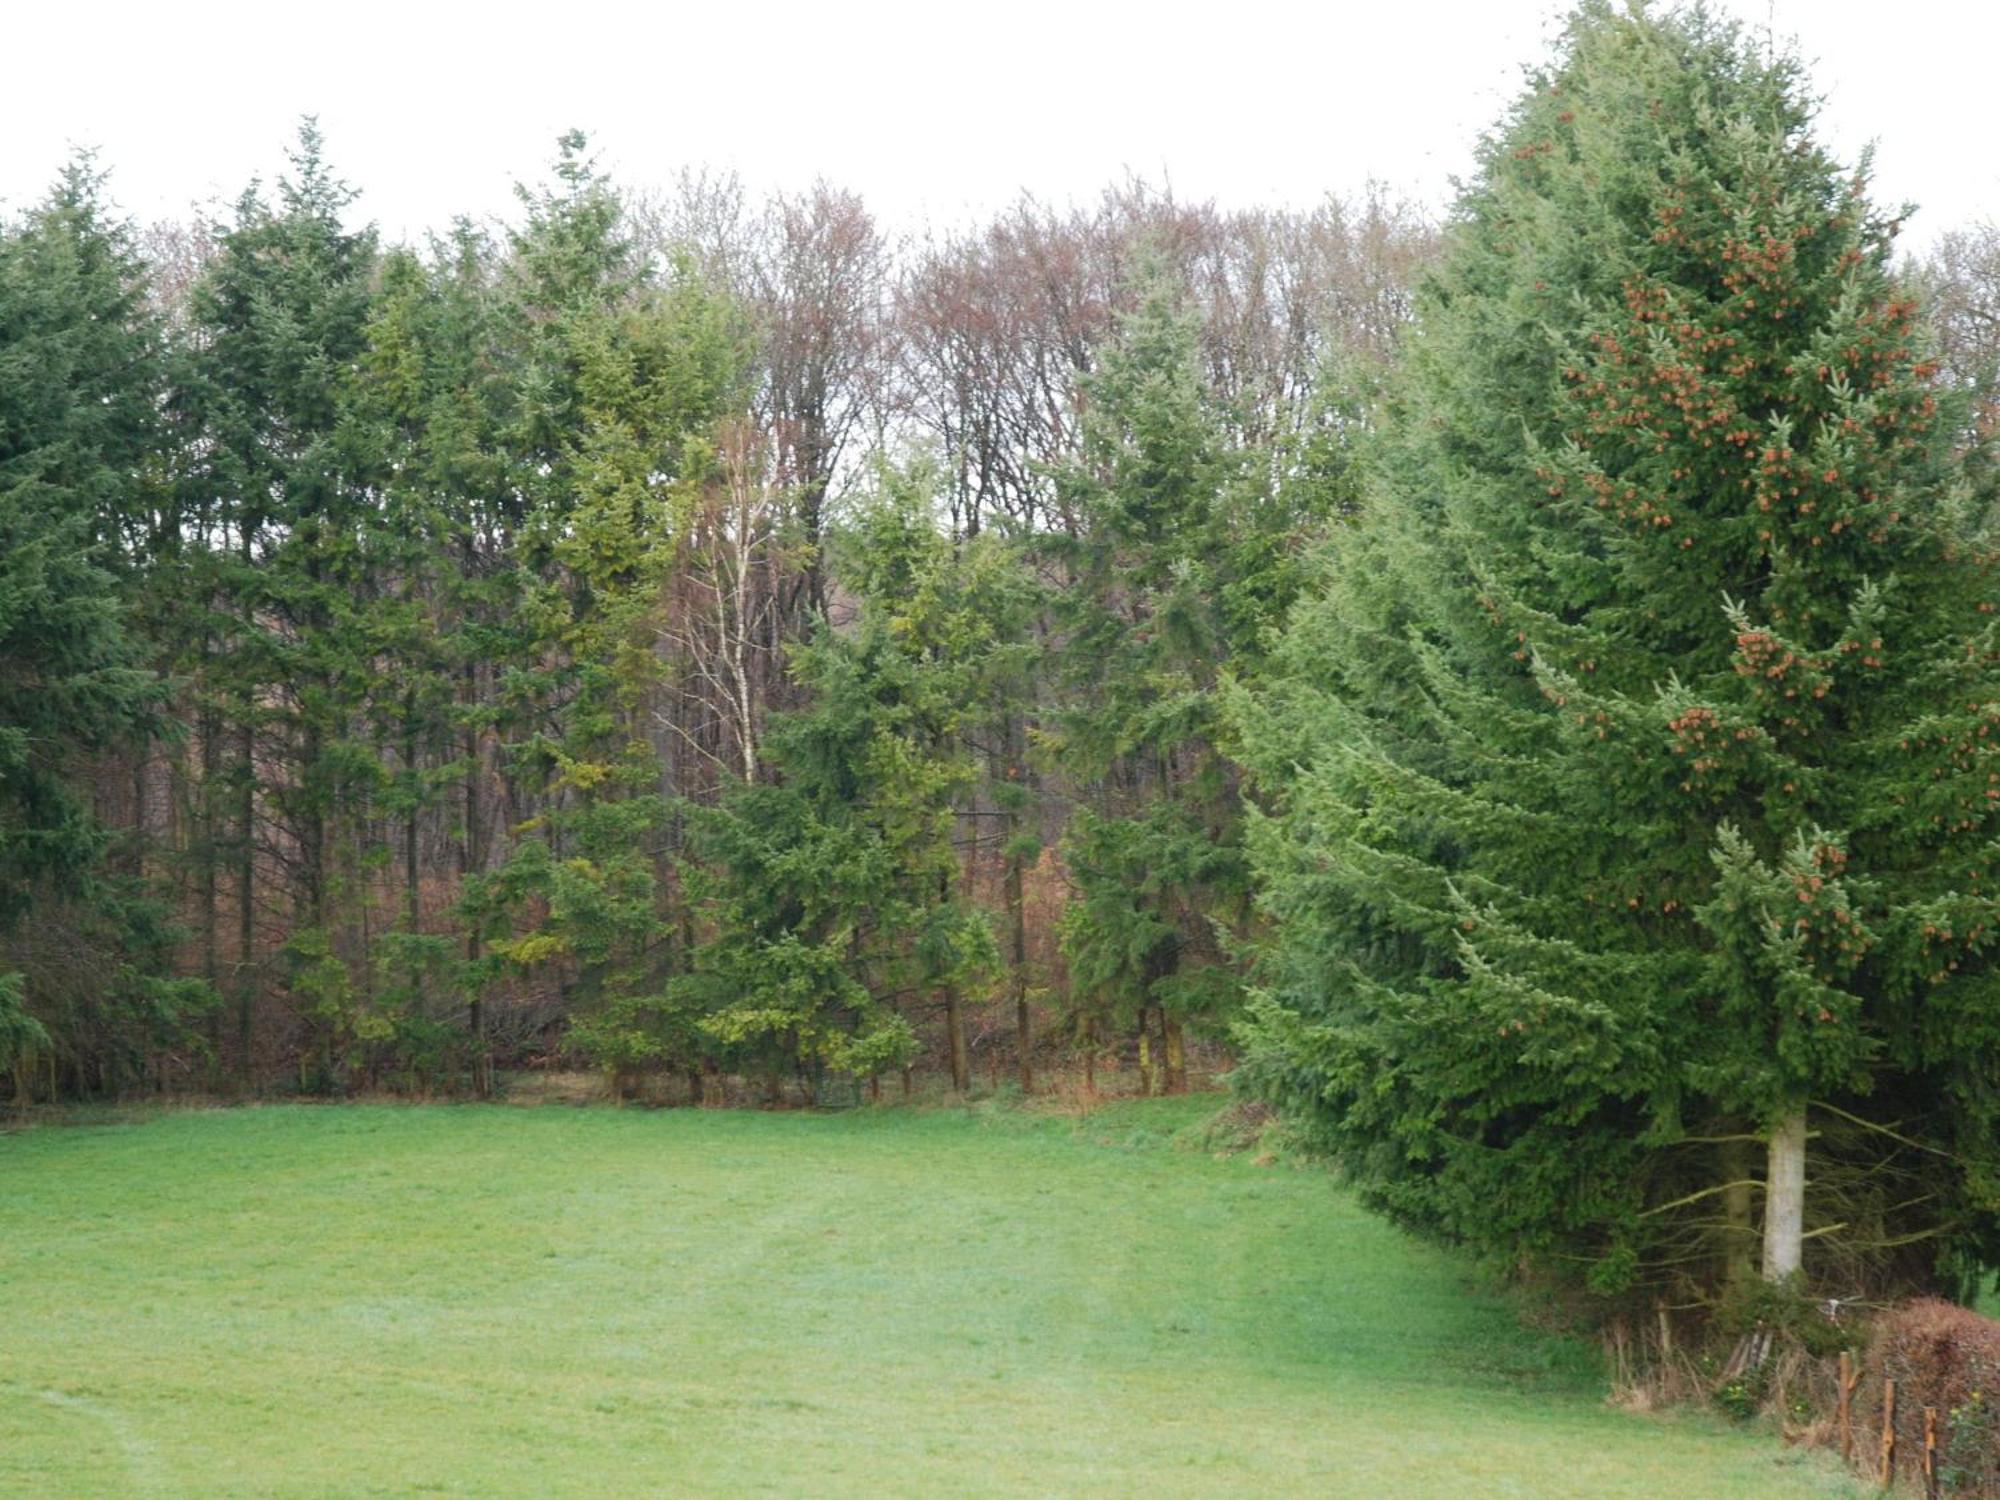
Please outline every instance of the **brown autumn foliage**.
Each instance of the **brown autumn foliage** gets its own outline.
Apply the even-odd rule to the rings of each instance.
[[[1925,1407],[1935,1409],[1937,1421],[1936,1463],[1945,1494],[2000,1497],[2000,1323],[1971,1309],[1939,1299],[1925,1297],[1902,1305],[1877,1318],[1863,1364],[1863,1377],[1857,1392],[1856,1422],[1875,1439],[1874,1450],[1878,1455],[1884,1379],[1897,1382],[1895,1431],[1900,1474],[1920,1473],[1925,1437]]]

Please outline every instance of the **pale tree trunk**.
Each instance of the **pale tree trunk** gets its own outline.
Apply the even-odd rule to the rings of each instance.
[[[1799,1274],[1802,1264],[1807,1126],[1804,1105],[1788,1105],[1771,1127],[1767,1141],[1768,1162],[1764,1186],[1761,1274],[1767,1284],[1783,1283]],[[1761,1367],[1772,1352],[1778,1330],[1762,1321],[1743,1335],[1721,1375],[1724,1380]],[[1725,1194],[1726,1212],[1735,1200]]]
[[[1801,1269],[1804,1220],[1807,1127],[1804,1106],[1790,1106],[1773,1126],[1769,1138],[1761,1271],[1766,1281],[1782,1281]]]
[[[748,421],[726,424],[720,439],[722,484],[703,491],[703,503],[688,529],[680,572],[681,601],[662,626],[662,636],[674,649],[706,703],[727,727],[735,752],[732,762],[721,743],[710,746],[672,711],[662,711],[655,718],[718,773],[740,776],[746,784],[757,780],[764,685],[770,666],[779,600],[778,584],[780,491],[770,483],[768,454],[762,436]]]

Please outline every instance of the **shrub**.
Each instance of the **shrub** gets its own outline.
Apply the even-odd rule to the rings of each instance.
[[[1882,1379],[1893,1379],[1898,1383],[1897,1438],[1900,1471],[1912,1472],[1923,1445],[1923,1408],[1936,1407],[1940,1418],[1940,1488],[1953,1495],[2000,1496],[2000,1352],[2000,1322],[1940,1299],[1920,1299],[1895,1308],[1876,1321],[1860,1393],[1874,1429],[1879,1431]]]

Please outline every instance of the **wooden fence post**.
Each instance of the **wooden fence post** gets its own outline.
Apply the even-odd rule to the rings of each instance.
[[[1880,1455],[1880,1482],[1885,1488],[1893,1484],[1896,1438],[1895,1420],[1897,1383],[1892,1379],[1884,1379],[1883,1412]]]
[[[1854,1358],[1851,1351],[1842,1350],[1839,1356],[1837,1417],[1842,1462],[1851,1465],[1853,1456],[1852,1407],[1852,1394],[1858,1377],[1854,1369]]]
[[[1936,1460],[1937,1442],[1937,1407],[1927,1406],[1923,1409],[1924,1422],[1923,1480],[1927,1500],[1939,1500],[1939,1479]]]

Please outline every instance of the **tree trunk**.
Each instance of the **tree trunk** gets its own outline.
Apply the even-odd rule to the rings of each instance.
[[[1024,857],[1019,846],[1022,818],[1011,803],[1003,826],[1008,843],[1004,893],[1010,924],[1010,984],[1014,1003],[1018,1078],[1023,1096],[1033,1093],[1032,1027],[1027,998],[1027,940]],[[1007,720],[1008,776],[1019,787],[1026,779],[1020,763],[1018,729],[1011,714]]]
[[[473,1086],[475,1097],[483,1099],[491,1096],[493,1089],[493,1073],[490,1053],[486,1040],[483,999],[476,994],[468,1003],[467,1016],[469,1043],[472,1054]],[[478,955],[478,944],[476,936],[469,941],[475,959]]]
[[[1763,1231],[1762,1274],[1767,1281],[1781,1281],[1796,1274],[1801,1269],[1806,1177],[1807,1122],[1803,1106],[1790,1107],[1773,1126],[1769,1140]]]
[[[211,703],[203,703],[198,731],[200,739],[200,905],[202,913],[202,973],[216,999],[220,999],[221,948],[218,852],[220,816],[216,801],[222,766],[219,716]],[[222,1053],[222,1015],[219,1003],[208,1012],[207,1031],[209,1050],[209,1085],[214,1087]]]
[[[241,732],[241,792],[238,812],[237,887],[238,909],[238,942],[235,984],[237,993],[238,1069],[240,1082],[247,1090],[254,1076],[253,1057],[253,956],[255,929],[255,785],[254,730],[246,723]]]
[[[133,750],[133,761],[131,766],[133,807],[131,831],[136,836],[131,838],[129,846],[130,872],[136,879],[143,881],[146,874],[146,854],[148,846],[148,783],[147,778],[149,743],[143,742]]]
[[[1756,1250],[1758,1234],[1754,1210],[1754,1161],[1750,1140],[1725,1142],[1720,1154],[1721,1169],[1726,1186],[1722,1195],[1725,1240],[1721,1248],[1727,1285],[1740,1289],[1756,1276]]]
[[[407,926],[412,935],[420,932],[422,924],[420,870],[419,865],[419,837],[420,829],[418,812],[413,807],[406,816],[403,834],[404,875]]]
[[[464,790],[464,831],[460,849],[461,897],[467,880],[484,869],[484,834],[480,816],[480,789],[483,765],[482,749],[477,731],[469,726],[464,734],[464,756],[467,768]],[[481,935],[475,918],[467,924],[466,953],[469,968],[475,971],[470,981],[474,987],[468,999],[467,1019],[468,1043],[471,1052],[473,1092],[479,1098],[491,1097],[493,1080],[490,1053],[486,1043],[483,1002],[483,983],[475,974],[482,951]],[[467,703],[477,703],[478,683],[476,669],[468,666],[464,672]]]
[[[1010,851],[1006,874],[1005,896],[1011,921],[1011,964],[1010,981],[1014,1003],[1018,1076],[1020,1089],[1025,1096],[1033,1092],[1032,1032],[1027,993],[1027,944],[1024,904],[1024,878],[1020,854]],[[1009,817],[1010,827],[1018,820]]]
[[[1185,1094],[1188,1090],[1183,1029],[1180,1023],[1163,1015],[1166,1093]]]
[[[945,986],[944,995],[952,1085],[955,1092],[962,1094],[969,1092],[971,1081],[971,1069],[960,996],[955,985]]]
[[[1015,1005],[1016,1037],[1019,1086],[1023,1096],[1033,1094],[1032,1029],[1028,1004],[1024,993],[1017,990]]]
[[[309,724],[304,731],[299,774],[299,793],[304,806],[298,825],[299,861],[305,883],[295,910],[302,925],[314,929],[326,928],[327,890],[327,817],[321,800],[324,788],[319,784],[325,773],[322,734],[318,724]]]
[[[343,962],[349,957],[328,920],[328,819],[322,802],[323,742],[319,725],[309,722],[303,730],[294,793],[301,805],[296,827],[301,884],[293,894],[293,930],[286,936],[296,939],[301,928],[322,936],[332,957]],[[302,1093],[331,1093],[334,1018],[320,1002],[291,1010],[303,1023],[309,1043],[299,1048],[299,1086]],[[308,1056],[317,1057],[321,1069],[316,1086],[308,1070]],[[280,792],[278,802],[282,813],[285,798]]]
[[[1150,1032],[1151,1010],[1150,1006],[1141,1009],[1138,1031],[1138,1052],[1139,1092],[1142,1097],[1151,1097],[1155,1092],[1155,1084]]]

